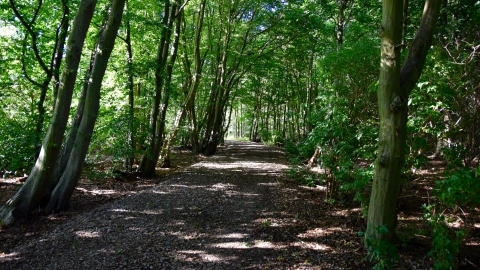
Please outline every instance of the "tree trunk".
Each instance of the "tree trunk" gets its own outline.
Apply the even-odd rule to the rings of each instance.
[[[54,190],[58,183],[67,166],[69,159],[73,149],[79,127],[82,120],[85,105],[85,101],[87,93],[88,86],[89,76],[85,76],[84,85],[82,86],[82,90],[81,94],[75,115],[66,138],[61,150],[58,156],[52,176],[49,192],[48,196],[50,196],[52,191]],[[92,66],[90,68],[87,74],[90,74]],[[93,54],[92,59],[93,61]]]
[[[49,203],[46,209],[47,213],[53,211],[57,212],[65,210],[68,202],[81,175],[85,159],[91,139],[100,106],[100,91],[103,78],[105,74],[109,58],[113,49],[118,30],[120,25],[126,0],[114,0],[111,5],[110,12],[107,23],[104,30],[100,34],[91,76],[85,101],[85,107],[83,115],[75,141],[75,145],[70,156],[67,167],[58,184],[52,193]]]
[[[76,137],[83,117],[85,106],[85,102],[92,72],[95,58],[95,49],[98,45],[99,40],[92,49],[88,70],[84,76],[82,88],[79,100],[73,120],[65,140],[59,153],[54,169],[51,180],[50,187],[47,197],[50,197],[52,191],[54,190],[66,168],[71,154],[75,145]]]
[[[7,225],[11,225],[27,217],[30,213],[37,205],[49,187],[51,176],[62,142],[68,119],[70,106],[79,64],[82,50],[87,31],[97,2],[96,0],[82,0],[79,6],[78,11],[75,17],[70,35],[67,42],[67,50],[65,58],[65,63],[58,95],[56,106],[51,119],[49,128],[45,136],[39,156],[30,174],[22,188],[4,205],[0,211],[0,216],[3,224]]]
[[[421,74],[431,42],[441,2],[437,0],[427,0],[419,29],[410,49],[404,64],[400,72],[400,52],[402,39],[403,1],[383,0],[382,27],[382,52],[378,94],[380,124],[379,139],[379,149],[374,171],[374,179],[367,220],[366,245],[377,244],[381,241],[390,241],[394,234],[396,219],[396,202],[398,195],[400,183],[401,170],[405,160],[406,136],[406,127],[408,111],[408,97],[415,86]],[[389,230],[385,233],[380,233],[377,228],[384,225]]]
[[[57,31],[58,40],[55,52],[53,63],[53,75],[54,79],[53,86],[53,110],[55,109],[56,99],[57,101],[57,96],[60,84],[60,69],[65,47],[65,43],[67,38],[68,30],[70,19],[70,10],[68,6],[68,0],[61,0],[62,4],[63,14],[60,26]]]
[[[155,95],[152,110],[152,117],[150,120],[150,132],[149,145],[145,154],[142,159],[140,171],[141,171],[142,177],[150,177],[155,176],[155,169],[158,159],[158,153],[156,153],[158,137],[162,137],[162,134],[157,134],[158,119],[160,112],[160,105],[164,80],[164,76],[166,59],[166,54],[170,43],[171,23],[173,19],[170,16],[170,1],[165,1],[164,14],[162,23],[161,38],[157,48],[155,79]]]
[[[174,34],[174,39],[173,43],[171,47],[171,53],[168,59],[168,62],[166,66],[164,89],[161,105],[159,120],[157,127],[157,135],[158,133],[157,141],[155,147],[155,155],[158,157],[164,142],[163,138],[165,131],[165,126],[167,111],[169,105],[171,89],[171,84],[174,64],[175,64],[177,56],[179,41],[181,29],[181,16],[183,16],[183,12],[178,13],[178,18],[176,18]],[[174,5],[172,9],[172,18],[178,11],[178,5]],[[170,167],[169,164],[162,164],[163,168],[164,166]]]
[[[134,101],[135,103],[134,86],[134,81],[133,52],[131,40],[130,12],[128,5],[128,0],[125,2],[126,16],[126,22],[125,20],[126,28],[126,33],[125,44],[127,48],[127,77],[128,97],[129,105],[128,109],[129,119],[129,131],[128,142],[130,147],[128,155],[125,161],[125,169],[130,173],[133,169],[133,164],[135,159],[136,147],[136,137],[135,114],[135,108]]]
[[[202,0],[199,9],[199,15],[197,18],[197,22],[195,35],[194,46],[195,70],[191,80],[191,86],[189,91],[185,99],[184,104],[178,112],[173,125],[163,145],[160,155],[163,162],[168,163],[170,162],[170,152],[181,126],[181,124],[186,114],[187,109],[194,105],[192,104],[196,95],[202,73],[202,61],[200,53],[200,46],[202,29],[205,10],[206,0]]]

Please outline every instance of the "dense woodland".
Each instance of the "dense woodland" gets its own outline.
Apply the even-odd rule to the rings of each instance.
[[[365,246],[386,266],[384,255],[392,251],[391,241],[395,231],[397,198],[415,171],[435,158],[445,160],[447,166],[431,191],[437,200],[423,209],[433,232],[432,255],[439,269],[449,269],[463,237],[462,229],[452,229],[447,213],[461,209],[478,209],[480,202],[480,103],[480,2],[476,0],[379,1],[363,0],[191,0],[139,1],[117,0],[26,0],[0,0],[0,172],[5,176],[28,176],[23,186],[0,210],[1,224],[12,225],[27,217],[40,203],[47,213],[65,211],[85,164],[107,159],[120,171],[153,178],[157,166],[171,167],[171,148],[179,145],[202,155],[213,155],[226,138],[246,139],[284,147],[292,160],[291,176],[309,185],[327,186],[327,200],[334,201],[348,198],[362,206],[367,225]],[[306,176],[302,163],[321,168],[324,172],[317,177]]]

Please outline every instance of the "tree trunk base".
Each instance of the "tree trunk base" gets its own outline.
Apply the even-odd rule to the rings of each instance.
[[[216,144],[212,142],[208,142],[206,146],[202,149],[201,153],[205,155],[206,156],[210,156],[215,154],[217,150],[217,144]]]
[[[168,159],[163,160],[161,164],[161,168],[171,168],[171,162],[170,158],[166,158]]]
[[[1,226],[5,226],[7,227],[16,224],[21,221],[27,220],[28,216],[22,211],[17,208],[14,208],[10,206],[3,206],[0,210],[0,216]]]

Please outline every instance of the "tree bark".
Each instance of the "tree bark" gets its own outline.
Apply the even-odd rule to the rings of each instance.
[[[129,142],[130,150],[127,157],[125,161],[125,166],[127,171],[131,172],[133,168],[133,164],[135,159],[136,147],[136,130],[135,123],[134,88],[134,83],[133,52],[131,40],[130,12],[128,5],[128,0],[125,3],[127,12],[126,16],[127,16],[125,24],[126,24],[126,34],[125,43],[127,47],[127,79],[128,95],[129,105],[128,109],[129,119],[129,134],[128,138]]]
[[[53,211],[57,212],[65,210],[68,202],[81,175],[85,159],[91,139],[100,106],[100,91],[103,78],[105,74],[109,58],[113,49],[118,30],[120,25],[126,0],[113,0],[107,23],[99,38],[98,46],[95,51],[96,53],[91,76],[88,87],[84,110],[82,118],[71,154],[66,169],[62,175],[58,184],[53,191],[49,203],[46,208],[47,213]]]
[[[165,79],[163,95],[161,108],[160,113],[160,118],[157,127],[157,135],[158,133],[157,141],[155,145],[155,156],[159,156],[161,150],[164,142],[163,138],[165,131],[165,123],[167,116],[167,110],[169,105],[172,79],[173,69],[177,58],[178,46],[180,39],[180,35],[181,27],[180,29],[181,17],[184,12],[177,13],[179,4],[180,3],[176,3],[172,9],[172,19],[174,14],[178,14],[176,18],[174,36],[173,43],[171,47],[171,52],[167,62],[165,73]],[[163,167],[170,167],[170,163],[166,164],[162,164]]]
[[[97,1],[95,0],[82,0],[79,5],[67,43],[67,51],[65,57],[65,63],[59,90],[56,106],[51,119],[49,128],[45,136],[39,156],[30,174],[22,188],[4,205],[0,211],[0,217],[4,225],[11,225],[27,217],[30,213],[37,205],[49,187],[51,176],[62,142],[68,119],[70,106],[82,50],[87,31],[90,24]]]
[[[55,109],[56,99],[57,101],[57,96],[60,84],[60,69],[63,56],[65,48],[65,43],[67,38],[70,19],[70,10],[68,6],[68,0],[61,0],[62,4],[63,14],[59,28],[57,30],[57,39],[58,41],[56,46],[54,59],[53,62],[53,75],[54,79],[53,86],[53,110]]]
[[[89,76],[86,76],[84,82],[75,115],[65,140],[63,144],[57,159],[52,176],[48,197],[51,193],[54,190],[66,168],[75,143],[76,138],[81,121],[82,121],[88,87]],[[90,74],[92,66],[87,73]]]
[[[162,147],[160,155],[162,161],[168,163],[170,160],[170,156],[171,148],[175,141],[177,135],[179,131],[184,118],[186,114],[187,108],[191,107],[196,95],[197,90],[199,85],[202,73],[203,62],[201,58],[200,51],[200,46],[202,29],[204,17],[205,10],[206,0],[202,0],[199,9],[199,14],[197,18],[196,29],[194,43],[194,49],[195,69],[191,79],[192,83],[188,93],[184,100],[184,104],[181,108],[177,113],[173,126],[170,131]]]
[[[367,220],[366,245],[383,241],[390,241],[394,234],[396,219],[396,202],[399,190],[401,171],[405,161],[406,135],[406,127],[408,112],[407,104],[409,96],[419,79],[431,44],[433,33],[441,3],[439,0],[430,0],[426,1],[421,23],[403,66],[400,71],[400,52],[402,41],[403,1],[383,0],[382,26],[381,67],[380,73],[378,95],[380,125],[378,154],[374,171],[374,178]],[[380,233],[377,228],[384,225],[388,228],[388,233]]]
[[[163,133],[165,125],[163,116],[166,112],[168,105],[168,99],[164,96],[169,94],[161,92],[170,88],[165,88],[168,75],[166,74],[166,70],[168,51],[170,48],[172,28],[175,20],[175,15],[177,12],[177,1],[170,8],[169,1],[165,1],[165,7],[161,39],[157,49],[157,65],[155,75],[155,96],[152,111],[150,143],[146,153],[142,159],[141,168],[142,177],[150,177],[155,176],[155,168],[158,161],[159,154],[163,141]],[[176,56],[176,47],[175,49],[175,58]]]

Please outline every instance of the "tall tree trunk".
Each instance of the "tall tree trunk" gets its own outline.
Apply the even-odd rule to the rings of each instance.
[[[81,175],[85,159],[89,146],[100,106],[100,91],[103,78],[105,74],[109,58],[113,49],[118,30],[120,25],[126,0],[113,0],[110,10],[110,13],[105,27],[99,37],[98,47],[95,49],[96,53],[90,80],[85,101],[85,106],[83,115],[75,141],[75,145],[70,156],[66,170],[63,173],[58,184],[53,191],[49,203],[46,208],[46,212],[54,211],[56,212],[65,210],[68,202]]]
[[[48,194],[49,197],[51,193],[54,190],[67,166],[70,156],[75,145],[74,145],[79,127],[83,116],[88,85],[88,78],[85,82],[85,86],[83,87],[75,115],[64,143],[63,144],[57,159],[52,176],[50,187]]]
[[[402,38],[402,26],[403,18],[402,13],[403,1],[389,0],[383,0],[382,24],[381,67],[380,71],[378,95],[380,124],[379,139],[379,149],[377,159],[375,164],[373,188],[370,203],[368,218],[367,238],[373,240],[385,240],[390,241],[393,235],[396,218],[396,199],[399,190],[401,169],[404,163],[406,142],[406,132],[405,128],[407,117],[407,97],[400,95],[400,53]],[[390,232],[380,234],[376,228],[385,224]]]
[[[162,146],[164,141],[162,137],[165,131],[165,126],[167,111],[169,104],[170,95],[171,89],[171,84],[173,69],[177,56],[180,34],[181,29],[180,25],[181,19],[180,17],[176,20],[174,35],[174,41],[171,50],[171,54],[169,57],[166,69],[164,91],[162,101],[162,106],[159,119],[157,134],[159,134],[156,145],[155,154],[158,157]],[[161,167],[170,167],[169,160],[163,163]],[[179,16],[183,16],[183,12],[180,12],[178,16]],[[177,10],[175,7],[173,10]]]
[[[405,49],[407,45],[407,41],[406,40],[408,32],[409,13],[408,11],[409,7],[409,0],[404,0],[403,7],[403,37],[402,39],[403,49]]]
[[[53,64],[53,75],[54,79],[53,86],[53,110],[55,109],[56,99],[57,101],[57,96],[60,84],[60,68],[64,53],[66,39],[67,39],[68,30],[70,19],[70,10],[68,6],[68,0],[62,0],[62,5],[63,13],[60,26],[59,27],[56,34],[58,42],[56,47]]]
[[[433,33],[441,4],[441,0],[430,0],[426,1],[421,23],[403,66],[400,71],[400,52],[402,39],[403,1],[383,0],[382,27],[382,43],[381,68],[379,80],[378,98],[380,123],[378,156],[375,164],[374,179],[367,220],[366,245],[383,241],[390,241],[394,234],[396,219],[396,202],[399,190],[401,170],[405,160],[406,136],[406,127],[408,111],[407,105],[409,96],[419,79],[425,62],[427,53],[431,45]],[[382,233],[376,229],[381,226],[386,226],[388,233]]]
[[[129,127],[128,142],[130,149],[127,157],[125,161],[125,169],[130,172],[132,171],[135,158],[136,148],[136,136],[135,113],[135,104],[134,81],[133,52],[131,40],[130,11],[127,0],[125,3],[126,14],[126,18],[125,23],[126,31],[125,44],[127,48],[127,77],[128,97],[129,105],[128,109],[129,121]]]
[[[55,189],[61,177],[64,172],[74,148],[77,135],[84,113],[85,106],[85,102],[92,72],[95,58],[95,48],[97,48],[99,40],[97,42],[92,49],[88,70],[84,76],[82,88],[79,100],[74,117],[71,124],[65,140],[59,153],[54,169],[51,180],[50,187],[47,197],[51,196],[51,192]]]
[[[340,48],[343,43],[344,32],[345,24],[345,10],[347,5],[350,0],[342,0],[340,1],[339,2],[338,16],[337,27],[337,31],[336,35],[337,43],[337,48]]]
[[[316,98],[316,93],[314,93],[314,71],[313,67],[315,52],[317,41],[318,40],[315,40],[312,46],[312,50],[310,54],[308,68],[308,72],[309,78],[308,76],[307,93],[306,106],[307,114],[306,112],[305,122],[307,133],[309,133],[313,130],[313,126],[310,119],[311,119],[313,110],[313,105],[314,101]]]
[[[163,162],[168,163],[170,162],[170,158],[171,148],[174,143],[181,126],[181,124],[186,114],[187,108],[191,107],[195,97],[200,81],[202,73],[203,62],[201,58],[200,51],[200,46],[203,22],[204,18],[205,10],[206,0],[202,0],[199,9],[199,14],[197,18],[196,29],[194,43],[194,50],[195,68],[193,76],[192,74],[191,86],[187,95],[185,98],[184,104],[177,113],[173,126],[170,131],[162,147],[161,151],[160,156]]]
[[[166,108],[165,104],[160,104],[166,99],[162,99],[162,92],[164,89],[166,74],[166,67],[168,52],[170,45],[172,28],[175,17],[177,4],[175,1],[172,7],[170,7],[169,1],[165,1],[165,6],[161,38],[157,49],[157,53],[155,77],[155,96],[152,108],[150,143],[144,156],[141,163],[141,169],[142,177],[150,177],[155,176],[155,168],[158,161],[158,156],[163,140],[163,124],[159,118],[162,110]]]
[[[191,135],[192,148],[194,153],[199,153],[199,138],[197,120],[195,109],[195,95],[191,98],[194,99],[187,105],[189,105],[186,109],[186,113],[188,118],[189,124],[189,131]],[[188,57],[187,40],[185,35],[182,35],[182,45],[184,49],[183,60],[184,72],[186,73],[182,88],[182,89],[186,99],[191,88],[192,82],[193,77],[191,71],[191,66],[192,64]],[[182,28],[186,30],[186,24],[184,15],[181,19]]]
[[[3,224],[7,225],[11,225],[27,217],[30,213],[37,205],[49,187],[51,176],[62,142],[68,119],[72,96],[83,46],[87,31],[90,24],[97,1],[95,0],[82,0],[80,4],[72,26],[72,30],[67,41],[67,51],[65,57],[65,63],[55,109],[53,113],[49,128],[45,136],[39,156],[30,174],[22,188],[0,209],[0,216]]]

